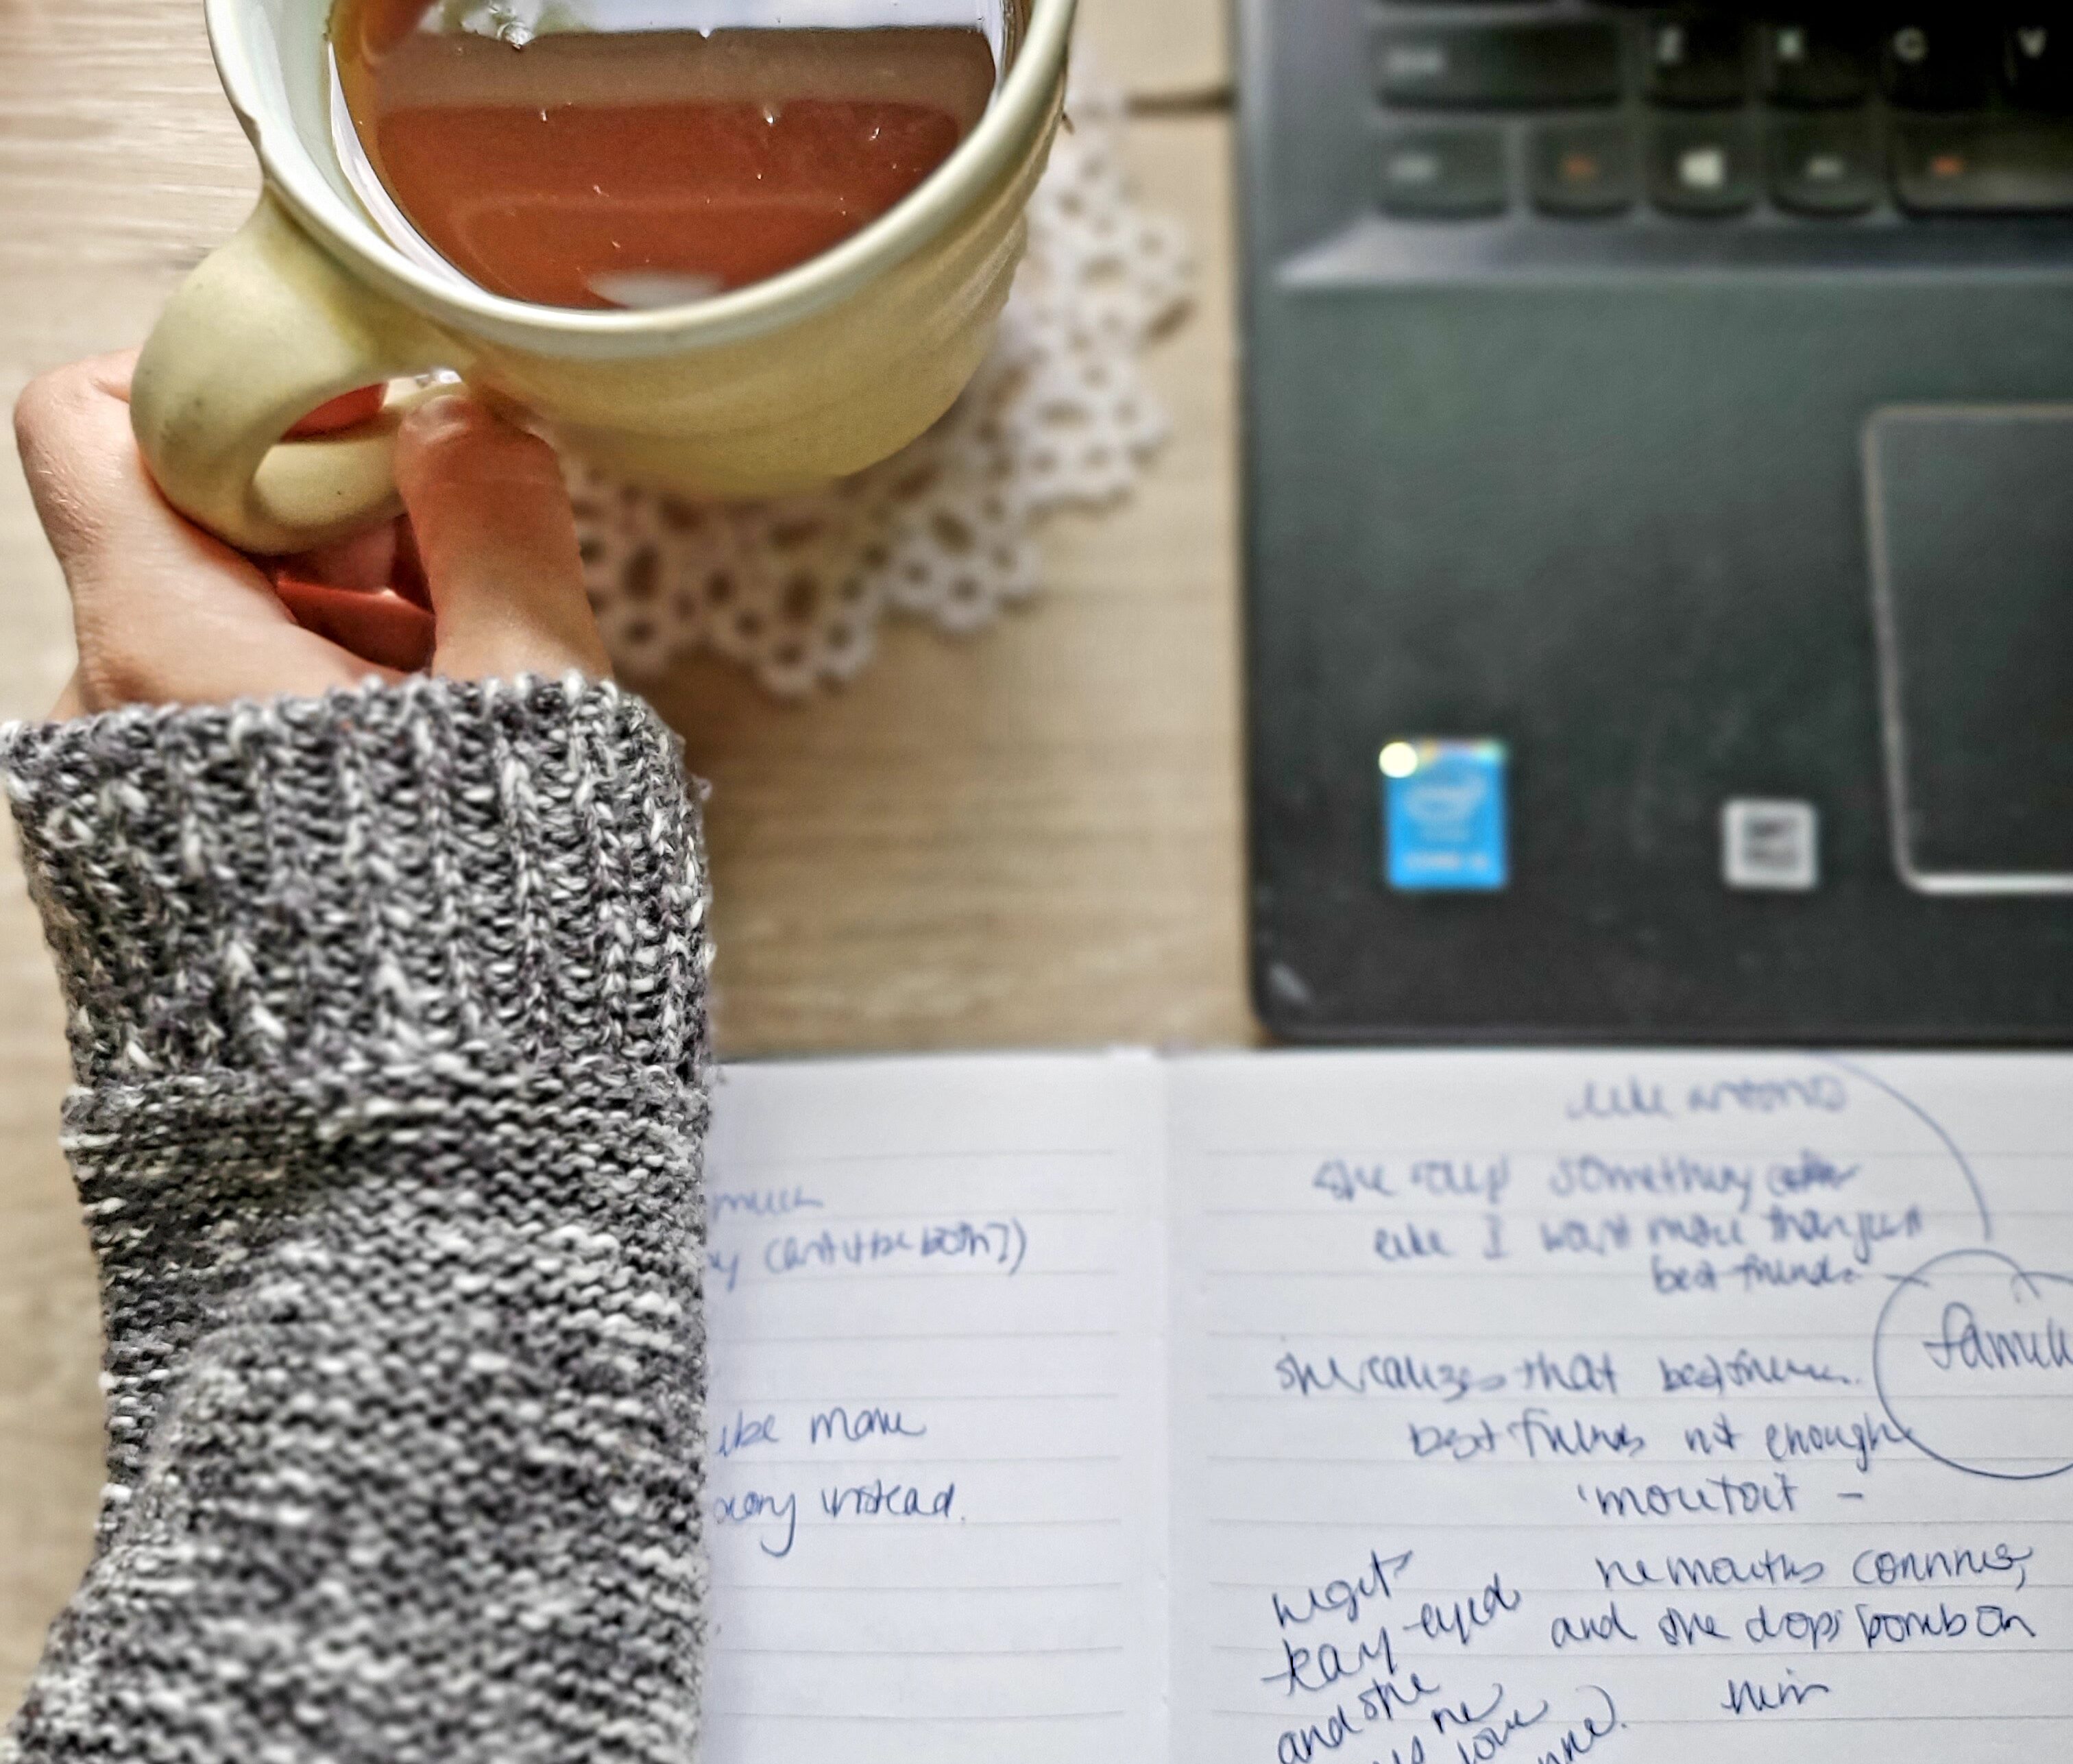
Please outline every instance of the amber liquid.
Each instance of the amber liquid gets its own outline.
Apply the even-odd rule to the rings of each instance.
[[[452,268],[485,290],[522,300],[567,307],[646,307],[705,298],[781,273],[835,245],[900,203],[949,157],[987,108],[997,79],[992,47],[978,28],[554,31],[514,43],[476,31],[432,28],[419,0],[340,0],[331,32],[340,92],[365,159],[408,224]]]

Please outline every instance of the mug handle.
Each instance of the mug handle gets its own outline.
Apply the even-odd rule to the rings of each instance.
[[[198,266],[175,291],[142,350],[131,385],[132,424],[144,460],[168,502],[240,550],[266,555],[303,550],[348,536],[401,511],[392,472],[395,431],[411,400],[389,400],[378,418],[345,433],[284,441],[287,431],[321,402],[362,387],[454,364],[457,346],[410,310],[346,274],[266,191],[241,230]]]

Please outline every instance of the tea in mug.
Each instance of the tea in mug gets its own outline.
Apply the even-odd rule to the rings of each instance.
[[[950,156],[986,110],[1012,43],[1015,15],[999,0],[339,0],[331,30],[340,146],[358,148],[362,197],[404,249],[436,259],[488,292],[564,307],[653,307],[706,298],[781,273],[839,244],[907,197]]]

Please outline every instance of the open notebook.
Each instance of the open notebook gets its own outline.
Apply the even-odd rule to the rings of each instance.
[[[1542,1764],[1901,1763],[2073,1758],[2073,1063],[2051,1057],[1366,1053],[962,1058],[736,1067],[719,1090],[710,1172],[715,1605],[707,1763]]]

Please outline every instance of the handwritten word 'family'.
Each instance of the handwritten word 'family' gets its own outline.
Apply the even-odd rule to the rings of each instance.
[[[2073,1367],[2073,1338],[2066,1323],[2055,1316],[2042,1318],[2036,1328],[2021,1330],[1982,1327],[1968,1304],[1954,1300],[1943,1309],[1939,1337],[1923,1343],[1927,1356],[1940,1372],[1960,1368],[1968,1372],[2063,1371]]]

